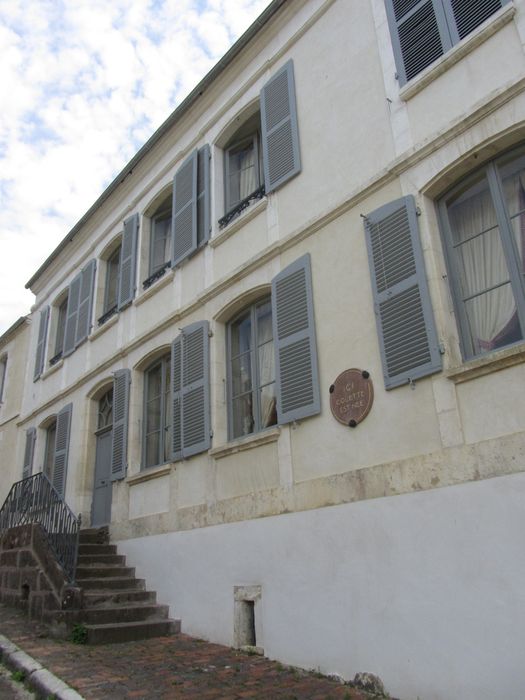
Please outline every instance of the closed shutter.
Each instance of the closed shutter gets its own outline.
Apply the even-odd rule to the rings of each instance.
[[[278,423],[283,424],[320,413],[320,399],[312,288],[310,255],[306,254],[297,260],[278,274],[272,281],[272,318],[276,360],[276,378]]]
[[[26,432],[26,439],[24,455],[23,471],[22,478],[25,479],[32,475],[34,452],[36,437],[36,428],[29,428]]]
[[[452,42],[446,20],[442,0],[385,0],[399,82],[402,85],[426,68],[452,46]]]
[[[200,245],[209,239],[211,230],[210,209],[210,149],[208,143],[198,151],[197,202],[197,245]]]
[[[379,338],[385,385],[389,389],[441,370],[441,360],[430,300],[419,233],[415,201],[411,195],[394,201],[372,212],[365,218],[365,229],[372,282],[376,320]]]
[[[450,3],[445,1],[445,6],[451,29],[452,39],[454,43],[461,40],[481,24],[510,0],[450,0]]]
[[[293,64],[291,59],[262,89],[260,98],[263,159],[266,192],[272,192],[300,172],[301,168],[294,79]]]
[[[172,434],[171,457],[173,461],[181,460],[182,455],[182,434],[181,427],[182,423],[181,419],[182,397],[182,333],[173,342],[171,348],[171,395],[172,407]]]
[[[137,248],[139,219],[138,214],[134,214],[125,221],[122,239],[118,286],[118,308],[121,310],[130,304],[134,298],[136,281]]]
[[[79,301],[76,332],[75,339],[75,348],[87,338],[91,329],[91,325],[93,301],[96,261],[92,259],[82,271],[79,295]]]
[[[111,480],[113,481],[126,477],[127,457],[128,425],[129,419],[129,398],[131,374],[129,369],[115,371],[113,383],[113,422],[111,456]]]
[[[52,482],[54,487],[60,496],[64,499],[70,438],[72,409],[72,404],[68,404],[57,414],[55,448],[53,464],[53,478]]]
[[[75,347],[76,331],[80,297],[80,291],[82,279],[82,273],[79,273],[72,281],[69,287],[68,298],[67,311],[65,327],[63,349],[63,356],[65,357],[69,355],[74,351]]]
[[[174,178],[173,191],[172,222],[172,234],[173,238],[172,249],[172,266],[176,265],[192,253],[197,247],[197,187],[198,153],[195,149],[178,170]]]
[[[44,370],[45,357],[45,353],[49,314],[49,307],[47,306],[40,312],[40,317],[38,337],[34,373],[34,382],[38,379]]]

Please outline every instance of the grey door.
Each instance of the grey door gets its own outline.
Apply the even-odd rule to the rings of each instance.
[[[92,526],[97,527],[109,524],[111,519],[112,483],[110,479],[112,431],[110,428],[103,431],[99,431],[96,437],[96,453],[94,483],[94,487],[92,505]]]

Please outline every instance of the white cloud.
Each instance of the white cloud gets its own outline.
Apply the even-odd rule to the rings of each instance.
[[[0,5],[0,83],[2,87],[0,115],[0,334],[29,309],[33,297],[23,286],[60,241],[136,151],[262,10],[270,0],[111,0],[38,0],[11,0]]]

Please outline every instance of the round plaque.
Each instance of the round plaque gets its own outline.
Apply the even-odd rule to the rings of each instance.
[[[332,414],[340,423],[352,427],[356,427],[367,416],[371,409],[374,395],[372,382],[369,373],[360,369],[352,368],[342,372],[330,387],[330,403]]]

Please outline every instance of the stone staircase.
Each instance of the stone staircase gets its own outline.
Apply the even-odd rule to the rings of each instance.
[[[110,545],[107,528],[81,530],[80,535],[76,577],[76,585],[83,590],[83,606],[81,620],[87,631],[87,644],[96,644],[131,641],[174,634],[180,632],[180,621],[168,618],[168,606],[156,604],[156,593],[145,590],[145,583],[143,579],[137,579],[133,568],[126,566],[125,557],[117,554],[116,545]]]

